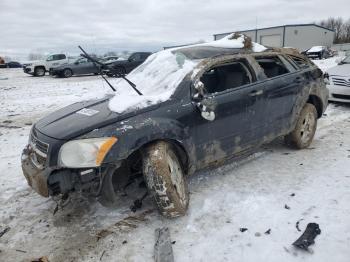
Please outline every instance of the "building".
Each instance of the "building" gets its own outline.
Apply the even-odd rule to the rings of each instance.
[[[298,49],[302,51],[310,48],[313,46],[332,46],[335,33],[334,31],[324,27],[314,24],[297,24],[293,25],[287,25],[272,27],[257,29],[241,31],[236,32],[241,33],[251,37],[252,41],[259,43],[266,46],[275,47],[293,47]],[[214,34],[214,40],[218,40],[233,32],[228,33]]]

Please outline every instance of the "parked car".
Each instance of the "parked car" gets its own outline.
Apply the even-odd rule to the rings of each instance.
[[[268,49],[259,45],[237,41],[243,38],[231,35],[226,38],[207,45],[202,44],[161,51],[153,55],[142,65],[128,75],[128,81],[120,78],[116,94],[102,99],[76,103],[53,113],[35,123],[31,130],[29,142],[22,153],[22,168],[29,185],[43,197],[56,196],[62,194],[66,196],[75,191],[94,196],[105,206],[115,206],[123,199],[119,197],[124,188],[136,177],[144,177],[147,187],[159,210],[164,216],[173,217],[185,214],[189,203],[189,195],[185,178],[196,171],[226,161],[282,136],[288,145],[301,149],[308,147],[313,139],[318,121],[327,107],[328,94],[321,70],[302,55]],[[133,81],[142,95],[134,94],[129,81]]]
[[[23,67],[21,63],[15,61],[11,61],[7,63],[6,62],[6,67],[9,68],[21,68]]]
[[[306,51],[305,50],[305,54],[308,58],[313,59],[323,59],[328,58],[332,56],[333,56],[333,54],[331,50],[328,47],[324,46],[314,46],[312,47]]]
[[[31,75],[36,76],[44,76],[46,72],[50,72],[52,69],[61,65],[69,62],[69,57],[65,54],[52,54],[54,55],[49,55],[45,60],[33,61],[33,62],[26,65],[23,69],[24,72]]]
[[[64,77],[68,78],[74,75],[79,75],[98,74],[100,71],[99,66],[94,64],[86,59],[87,58],[79,58],[74,61],[75,62],[64,64],[62,65],[52,69],[50,73],[51,73],[52,76],[57,76]]]
[[[344,59],[340,61],[338,65],[328,70],[326,76],[327,74],[328,79],[326,79],[327,85],[328,90],[329,89],[330,93],[329,100],[331,101],[346,102],[350,102],[350,55],[344,58]]]
[[[108,76],[112,76],[125,75],[127,74],[144,62],[152,53],[148,52],[136,52],[131,54],[127,60],[120,60],[113,62],[109,64],[109,68],[105,71]]]

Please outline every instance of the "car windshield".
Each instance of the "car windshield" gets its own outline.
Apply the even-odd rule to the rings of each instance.
[[[349,64],[350,64],[350,55],[346,57],[342,60],[342,63]]]
[[[163,50],[148,57],[146,61],[134,70],[127,76],[129,80],[133,82],[144,96],[138,96],[125,80],[121,79],[114,85],[117,90],[115,95],[111,100],[109,106],[112,111],[119,112],[123,111],[128,107],[136,104],[142,106],[148,105],[167,100],[174,92],[176,88],[186,75],[192,71],[195,66],[199,63],[199,60],[190,60],[183,54],[179,52],[168,50]]]

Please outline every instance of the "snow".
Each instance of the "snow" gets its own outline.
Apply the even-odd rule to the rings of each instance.
[[[299,151],[287,148],[280,139],[263,147],[247,158],[230,162],[218,168],[199,172],[189,178],[190,202],[188,213],[183,217],[176,219],[165,219],[155,211],[147,211],[155,208],[151,198],[147,197],[140,211],[135,214],[128,210],[133,201],[144,193],[138,186],[120,201],[120,206],[113,209],[104,208],[94,201],[84,199],[78,196],[63,209],[52,215],[56,204],[52,199],[42,198],[30,189],[23,176],[20,165],[21,151],[28,141],[30,126],[26,124],[70,103],[89,98],[103,96],[111,90],[100,78],[95,76],[58,79],[48,77],[36,78],[25,75],[21,70],[5,69],[0,71],[0,77],[6,77],[10,80],[0,80],[0,227],[9,226],[11,230],[0,238],[0,261],[25,261],[47,255],[50,261],[99,261],[103,253],[102,261],[153,261],[153,251],[155,240],[154,229],[164,226],[169,227],[172,240],[177,241],[173,246],[175,261],[272,261],[348,262],[350,254],[350,106],[341,104],[330,104],[325,115],[319,121],[316,136],[309,149]],[[319,223],[322,233],[316,239],[310,253],[294,249],[291,244],[302,234],[294,227],[298,220],[302,231],[310,221]],[[246,232],[239,232],[240,227],[249,228]],[[97,241],[98,232],[105,236]],[[271,228],[271,235],[263,234]],[[284,208],[285,203],[290,207],[289,211]],[[138,219],[127,217],[134,214]]]
[[[192,71],[194,67],[198,64],[198,61],[191,61],[179,52],[174,54],[172,50],[165,50],[151,55],[143,64],[131,72],[127,77],[131,81],[135,84],[138,90],[140,90],[143,95],[139,96],[125,80],[121,79],[115,86],[117,90],[114,97],[110,100],[109,105],[110,110],[119,113],[121,113],[127,110],[133,110],[136,108],[141,108],[168,100],[175,90],[178,85],[188,73]]]
[[[151,55],[144,63],[129,74],[127,78],[133,82],[143,95],[139,96],[125,80],[120,80],[115,86],[117,90],[114,97],[109,101],[109,110],[119,113],[130,110],[134,110],[138,108],[142,108],[168,100],[174,92],[179,84],[198,64],[201,60],[190,60],[180,52],[176,51],[182,48],[174,48],[161,51]],[[198,46],[205,46],[225,48],[244,48],[244,36],[242,35],[236,39],[232,39],[233,33],[220,40],[206,43],[191,45],[191,47]],[[263,52],[266,48],[259,44],[253,42],[253,52]]]
[[[307,53],[315,52],[319,52],[323,50],[324,48],[324,46],[314,46],[308,50],[307,49]]]
[[[327,72],[330,69],[338,65],[338,62],[342,60],[343,56],[336,56],[326,59],[322,59],[320,60],[316,59],[311,61],[318,66],[323,72]]]

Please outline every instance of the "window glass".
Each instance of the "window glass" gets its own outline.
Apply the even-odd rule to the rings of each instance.
[[[46,60],[47,61],[53,61],[53,56],[51,55],[52,56],[48,56]]]
[[[204,84],[205,92],[211,94],[211,93],[222,92],[229,89],[233,89],[238,87],[243,86],[252,82],[252,76],[247,67],[243,62],[235,62],[230,64],[219,66],[212,68],[203,74],[200,80]]]
[[[260,66],[264,71],[265,75],[269,78],[271,78],[288,73],[289,73],[289,71],[279,58],[276,56],[271,56],[267,57],[257,57],[255,58],[258,63]]]

